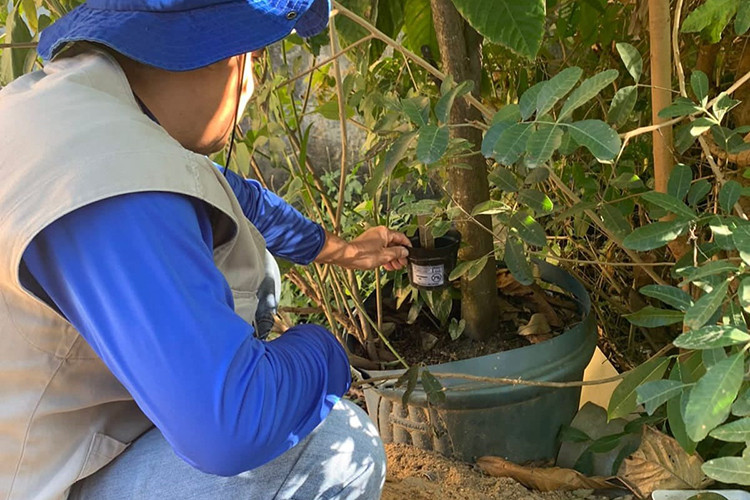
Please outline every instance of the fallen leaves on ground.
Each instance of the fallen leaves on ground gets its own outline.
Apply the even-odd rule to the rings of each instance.
[[[702,461],[697,454],[689,455],[685,452],[676,440],[651,427],[645,426],[643,432],[641,444],[637,451],[625,459],[618,472],[618,477],[630,486],[640,497],[647,497],[656,489],[699,489],[708,483],[707,479],[701,469]]]
[[[616,488],[617,486],[605,478],[599,477],[588,477],[575,470],[556,467],[545,468],[521,466],[498,457],[490,456],[478,458],[477,463],[481,469],[492,476],[501,477],[509,477],[528,487],[541,491],[548,491],[559,490],[570,491],[584,489],[603,489]]]

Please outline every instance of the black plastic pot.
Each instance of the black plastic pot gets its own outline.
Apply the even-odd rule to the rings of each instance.
[[[520,385],[499,385],[455,379],[440,379],[446,389],[446,400],[438,405],[428,404],[426,394],[418,384],[406,406],[402,405],[403,388],[395,388],[391,382],[366,389],[365,396],[369,415],[378,427],[384,442],[406,443],[467,461],[486,455],[499,456],[518,463],[551,459],[556,456],[559,445],[557,438],[561,426],[570,424],[577,411],[580,395],[580,387],[554,388]],[[549,381],[580,381],[595,349],[597,334],[589,297],[583,286],[568,273],[547,263],[539,262],[540,278],[572,293],[577,300],[582,321],[551,340],[512,350],[465,360],[429,366],[432,373],[457,373],[489,377],[502,377]],[[398,375],[404,370],[367,371],[365,376]]]
[[[411,284],[417,288],[430,291],[442,289],[449,284],[448,277],[456,265],[458,248],[462,237],[457,230],[450,230],[444,236],[434,239],[434,249],[425,249],[421,245],[418,231],[411,239],[412,247],[409,252],[408,263],[408,274]]]

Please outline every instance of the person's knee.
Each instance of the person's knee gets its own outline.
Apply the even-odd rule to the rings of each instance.
[[[329,415],[329,425],[347,436],[334,442],[332,449],[339,452],[339,457],[350,462],[346,464],[339,463],[339,472],[345,476],[341,478],[341,490],[331,498],[340,499],[379,499],[386,473],[386,457],[384,448],[377,429],[366,413],[354,404],[348,401],[342,400]]]

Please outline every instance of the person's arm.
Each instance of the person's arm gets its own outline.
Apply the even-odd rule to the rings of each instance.
[[[331,233],[326,231],[318,224],[314,223],[277,195],[261,186],[257,181],[244,179],[232,171],[228,171],[226,177],[242,207],[245,215],[265,238],[269,251],[274,254],[300,264],[308,264],[314,261],[320,263],[332,264],[351,269],[373,269],[382,265],[388,270],[399,269],[406,265],[407,249],[411,244],[406,236],[399,232],[393,231],[382,226],[371,228],[350,242],[346,241]]]
[[[30,275],[87,341],[183,459],[202,471],[229,476],[260,466],[286,451],[313,430],[325,417],[334,403],[347,391],[351,379],[345,351],[328,331],[315,325],[296,326],[271,343],[254,339],[252,327],[234,313],[231,291],[212,259],[212,233],[203,202],[175,194],[150,192],[118,196],[79,209],[52,224],[33,240],[23,257]]]

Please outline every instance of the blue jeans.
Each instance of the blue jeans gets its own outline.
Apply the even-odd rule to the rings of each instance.
[[[342,399],[333,409],[327,418],[307,437],[283,455],[260,467],[232,477],[222,477],[203,473],[193,468],[176,456],[158,429],[151,430],[134,442],[123,454],[97,473],[76,483],[71,490],[69,500],[179,500],[205,499],[218,500],[230,499],[257,500],[288,499],[299,500],[379,500],[385,479],[385,452],[377,431],[367,415],[353,403]]]

